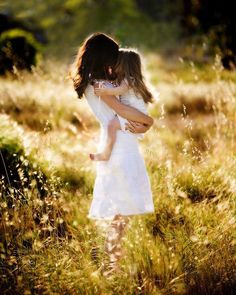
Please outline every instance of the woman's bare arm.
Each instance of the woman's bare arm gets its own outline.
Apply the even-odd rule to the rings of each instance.
[[[147,125],[142,123],[137,122],[128,120],[128,123],[125,124],[126,128],[126,130],[129,130],[130,132],[137,133],[144,133],[150,129],[151,125]]]
[[[153,124],[154,120],[149,116],[143,113],[132,107],[121,103],[115,96],[109,95],[103,95],[99,97],[111,108],[119,115],[122,117],[127,119],[131,121],[135,121],[141,123],[142,123],[150,127]],[[98,83],[94,83],[94,88],[96,88],[99,86]]]
[[[141,123],[143,123],[149,126],[150,126],[153,124],[153,120],[150,116],[146,115],[145,114],[130,106],[123,104],[114,96],[106,95],[102,95],[104,96],[100,96],[103,101],[110,107],[119,115],[129,120],[134,121]]]

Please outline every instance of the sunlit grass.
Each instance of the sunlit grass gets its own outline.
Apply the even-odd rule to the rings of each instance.
[[[19,186],[10,188],[3,165],[0,170],[2,176],[0,193],[1,199],[1,282],[0,287],[1,293],[86,294],[233,294],[235,290],[235,198],[236,191],[235,134],[235,86],[230,79],[222,77],[222,71],[218,64],[211,66],[215,76],[210,81],[199,74],[198,82],[182,78],[194,74],[185,67],[182,74],[173,66],[174,75],[169,74],[169,69],[159,57],[152,56],[150,60],[157,59],[158,72],[154,65],[147,67],[155,89],[161,93],[160,98],[150,108],[150,112],[155,119],[155,124],[140,143],[150,177],[155,205],[155,214],[136,217],[132,219],[123,242],[125,253],[121,261],[123,272],[108,280],[99,273],[98,269],[106,258],[103,252],[104,236],[95,223],[87,218],[92,196],[95,167],[88,157],[89,151],[95,151],[99,127],[84,100],[78,100],[69,81],[65,79],[67,67],[49,62],[34,70],[33,75],[19,73],[17,79],[1,78],[0,91],[0,151],[8,156],[6,163],[19,164]],[[99,246],[100,250],[97,259],[92,256],[92,248]],[[44,190],[40,189],[33,177],[35,171]],[[15,153],[18,160],[14,162]]]
[[[212,62],[205,63],[200,61],[193,62],[191,58],[186,58],[182,56],[172,52],[169,56],[167,53],[164,59],[162,56],[162,52],[158,53],[147,52],[146,55],[147,68],[150,72],[151,80],[154,84],[162,84],[163,82],[170,83],[192,83],[196,84],[201,83],[207,83],[216,82],[219,78],[223,81],[235,83],[236,77],[235,70],[231,71],[222,68],[220,61],[220,56],[216,56],[215,60],[211,58]]]

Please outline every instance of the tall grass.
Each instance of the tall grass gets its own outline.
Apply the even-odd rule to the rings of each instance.
[[[159,82],[155,86],[161,93],[159,101],[150,107],[150,112],[155,118],[154,126],[140,143],[150,177],[156,213],[133,217],[130,223],[123,244],[125,254],[121,261],[122,274],[116,274],[108,280],[98,270],[106,257],[104,253],[104,231],[86,216],[91,202],[95,168],[89,160],[88,153],[96,148],[98,125],[84,101],[77,100],[71,84],[64,78],[66,70],[64,66],[51,64],[35,69],[33,75],[20,72],[17,79],[1,79],[0,90],[1,111],[0,136],[0,148],[10,180],[10,185],[5,168],[1,165],[1,235],[0,248],[1,294],[208,294],[234,294],[236,290],[235,255],[235,196],[236,192],[235,137],[235,85],[222,78],[222,70],[217,59],[214,68],[215,78],[209,83],[203,80],[193,83],[187,83],[177,77],[174,81]],[[157,78],[154,70],[149,68],[153,81]],[[94,250],[98,246],[99,252],[94,256]],[[18,181],[14,187],[14,180]]]

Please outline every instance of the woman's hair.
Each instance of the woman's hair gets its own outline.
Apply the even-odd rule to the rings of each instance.
[[[97,33],[93,34],[87,38],[79,49],[74,62],[71,69],[69,73],[69,77],[73,80],[74,88],[77,93],[80,99],[83,95],[88,83],[94,79],[112,79],[116,78],[109,73],[109,67],[113,68],[117,61],[119,47],[116,41],[115,41],[110,37],[103,33]]]
[[[117,63],[115,67],[115,72],[117,76],[117,80],[119,84],[124,79],[128,80],[127,81],[129,86],[133,89],[136,94],[140,94],[145,102],[146,103],[151,102],[153,101],[153,97],[151,93],[148,89],[144,82],[144,79],[142,73],[141,64],[141,60],[140,56],[136,51],[129,49],[120,49],[119,52]]]

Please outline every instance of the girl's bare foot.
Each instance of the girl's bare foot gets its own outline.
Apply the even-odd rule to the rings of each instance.
[[[103,265],[102,269],[102,273],[105,277],[109,277],[115,275],[113,274],[118,274],[122,273],[122,271],[116,260],[115,260],[108,262],[108,265]]]
[[[89,155],[91,160],[98,161],[108,161],[110,157],[109,156],[107,153],[103,152],[104,153],[91,154]]]

